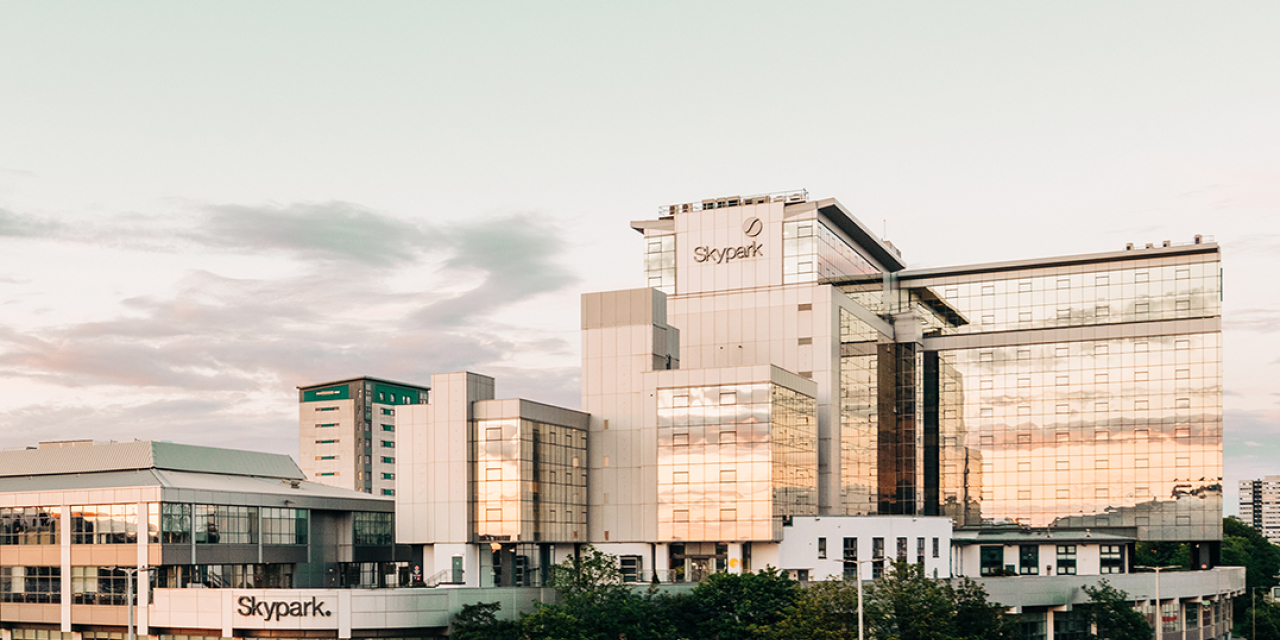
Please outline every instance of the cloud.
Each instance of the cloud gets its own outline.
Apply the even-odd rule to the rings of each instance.
[[[62,226],[51,221],[45,220],[32,216],[20,215],[6,209],[0,208],[0,237],[12,237],[21,238],[44,237],[54,235],[62,230]]]
[[[578,282],[578,275],[555,259],[568,248],[558,229],[547,225],[532,215],[515,215],[478,224],[458,225],[441,230],[442,237],[454,252],[444,263],[444,269],[457,277],[479,281],[479,285],[463,293],[440,298],[426,305],[413,316],[416,321],[432,326],[460,327],[474,317],[486,314],[500,307],[544,293],[557,290]]]
[[[275,255],[305,260],[353,263],[380,269],[409,263],[439,246],[438,235],[428,226],[347,202],[333,201],[320,203],[296,203],[282,206],[216,205],[190,205],[189,210],[173,215],[121,213],[109,217],[72,222],[19,214],[0,208],[0,237],[24,238],[42,237],[73,243],[157,252],[211,251],[232,254]]]
[[[434,234],[424,227],[350,203],[333,201],[324,203],[305,203],[279,207],[259,207],[227,205],[208,208],[198,220],[198,228],[187,237],[194,242],[208,247],[239,252],[284,251],[308,259],[350,261],[382,267],[406,263],[436,244]]]
[[[1224,315],[1223,324],[1225,329],[1235,331],[1245,331],[1265,333],[1270,333],[1280,330],[1280,310],[1259,308],[1234,310],[1228,315]]]
[[[225,253],[283,253],[304,269],[286,277],[234,278],[192,267],[170,289],[122,299],[120,313],[87,321],[24,329],[0,328],[0,376],[74,389],[98,387],[171,394],[244,393],[269,387],[287,396],[295,385],[367,374],[426,384],[432,373],[465,369],[496,372],[506,367],[522,389],[544,389],[559,398],[577,398],[568,390],[576,372],[530,373],[505,364],[516,354],[540,353],[570,359],[575,349],[557,335],[500,325],[490,318],[505,307],[562,289],[578,280],[559,260],[565,247],[558,229],[526,214],[432,227],[405,222],[352,205],[334,204],[270,208],[222,207],[177,230],[152,227],[150,241],[162,243],[174,238]],[[405,291],[409,274],[423,286]],[[195,252],[193,265],[208,253]],[[434,267],[437,277],[422,277]]]
[[[1247,446],[1254,447],[1259,447],[1264,446],[1263,444],[1255,441],[1249,440],[1251,441],[1246,441],[1243,443]]]

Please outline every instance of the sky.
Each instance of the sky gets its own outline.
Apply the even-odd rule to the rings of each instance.
[[[297,454],[297,386],[363,374],[426,384],[433,373],[468,369],[498,378],[498,395],[579,406],[578,299],[583,292],[643,286],[640,238],[627,223],[656,216],[658,205],[794,189],[837,199],[900,248],[911,268],[1106,251],[1205,234],[1222,245],[1224,277],[1224,463],[1228,514],[1240,479],[1280,473],[1280,219],[1280,2],[664,2],[417,2],[23,3],[0,0],[0,449],[56,439],[156,439]]]

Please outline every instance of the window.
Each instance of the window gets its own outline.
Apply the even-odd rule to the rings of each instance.
[[[1057,545],[1057,555],[1056,559],[1057,571],[1058,575],[1076,575],[1077,571],[1077,554],[1076,545]]]
[[[940,558],[940,543],[938,537],[934,537],[932,540],[932,557],[936,558]]]
[[[353,517],[353,539],[355,545],[389,545],[394,543],[394,525],[393,514],[380,512],[354,512]],[[501,510],[498,510],[498,517],[501,518]]]
[[[167,544],[190,544],[192,531],[191,510],[191,504],[162,503],[161,508],[161,518],[160,522],[161,534],[161,542]]]
[[[921,537],[917,537],[917,553],[916,558],[917,562],[923,562],[925,558],[925,538]]]
[[[1039,571],[1039,545],[1020,545],[1019,552],[1019,575],[1038,575]]]
[[[907,562],[907,557],[908,539],[905,537],[897,537],[897,562]]]
[[[127,575],[123,569],[112,567],[82,567],[71,567],[71,574],[73,601],[75,604],[126,605]]]
[[[395,490],[393,489],[385,489],[385,488],[381,490],[382,495],[387,496],[394,496],[395,494]]]
[[[330,456],[316,456],[316,460],[322,460],[320,461],[331,460],[336,460],[338,456],[332,455],[328,455]]]
[[[878,578],[882,575],[884,566],[885,540],[883,537],[873,537],[872,542],[873,576],[873,578]]]
[[[316,444],[335,444],[340,441],[336,439],[326,439],[324,440],[315,440]]]
[[[624,583],[635,583],[640,582],[643,578],[643,557],[639,555],[625,555],[619,557],[619,566],[622,577]]]
[[[320,412],[335,411],[340,408],[336,406],[326,406],[324,407],[317,407],[316,410]]]
[[[35,545],[58,544],[61,514],[59,509],[54,507],[0,507],[0,545]]]
[[[395,474],[393,473],[382,473],[382,478],[385,480],[394,480],[395,478]]]
[[[845,537],[842,542],[843,575],[847,578],[856,577],[858,552],[857,538]]]
[[[323,424],[317,424],[316,427],[321,428],[329,428],[336,427],[339,425],[336,423],[327,423]]]
[[[827,538],[823,537],[819,537],[818,540],[818,551],[817,551],[819,559],[827,559]]]
[[[25,567],[21,566],[0,566],[0,602],[53,603],[61,603],[61,568],[56,566]]]
[[[998,576],[1003,574],[1003,568],[1004,552],[1002,546],[994,545],[982,546],[980,549],[980,575],[985,576]]]
[[[193,519],[195,540],[196,544],[256,544],[258,540],[258,507],[219,505],[193,505]]]
[[[307,543],[309,527],[308,528],[309,512],[303,509],[264,507],[261,510],[262,525],[262,540],[263,544],[282,545],[299,545]]]
[[[386,408],[381,408],[381,415],[393,416],[394,414],[394,409]]]
[[[385,448],[394,448],[395,446],[394,441],[385,440],[381,441],[381,446]]]
[[[384,456],[380,458],[383,463],[391,464],[395,464],[395,458],[393,457],[388,456]]]
[[[1123,546],[1119,545],[1102,545],[1100,548],[1100,573],[1105,574],[1113,574],[1124,573],[1124,557]]]
[[[72,527],[72,544],[133,544],[137,542],[137,504],[132,504],[118,505],[99,505],[71,506]]]
[[[383,432],[394,432],[395,430],[394,425],[384,424],[382,424],[381,427]]]

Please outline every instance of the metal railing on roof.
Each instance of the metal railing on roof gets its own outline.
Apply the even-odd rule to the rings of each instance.
[[[745,196],[731,196],[707,199],[697,202],[659,206],[659,216],[672,216],[678,213],[687,213],[701,210],[767,203],[771,202],[798,203],[807,201],[809,196],[806,189],[781,191]]]

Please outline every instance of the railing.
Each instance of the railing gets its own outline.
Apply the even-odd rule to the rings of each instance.
[[[666,216],[703,210],[772,202],[798,203],[807,201],[809,196],[806,189],[781,191],[745,196],[732,196],[707,199],[697,202],[659,206],[659,216]]]

